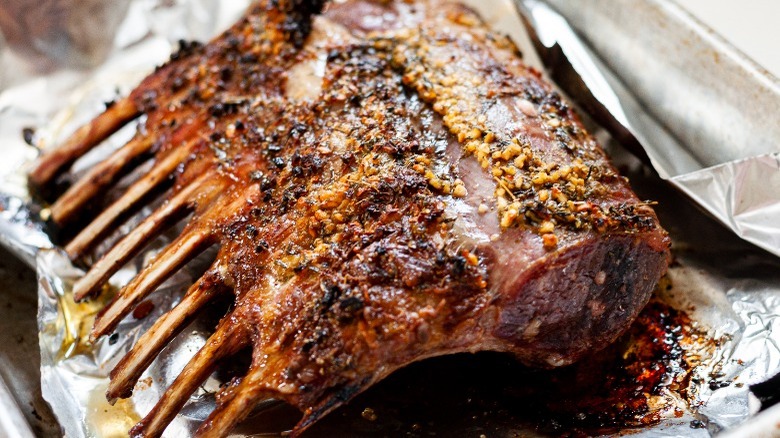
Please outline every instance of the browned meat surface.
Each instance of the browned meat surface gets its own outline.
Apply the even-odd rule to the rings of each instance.
[[[510,41],[489,32],[473,13],[460,5],[431,0],[408,3],[355,0],[330,5],[318,16],[319,5],[302,0],[259,2],[242,21],[210,44],[189,46],[150,76],[129,96],[40,160],[30,180],[44,191],[69,163],[140,112],[148,117],[135,139],[59,198],[52,208],[53,220],[64,226],[144,154],[153,154],[153,168],[85,227],[65,248],[74,259],[84,256],[101,236],[168,179],[173,181],[166,202],[98,261],[73,290],[79,300],[95,295],[107,278],[169,224],[194,211],[184,231],[106,306],[95,322],[93,340],[108,333],[166,278],[210,245],[220,247],[213,264],[172,311],[160,318],[113,371],[108,398],[129,397],[140,374],[180,329],[217,295],[233,294],[236,304],[148,416],[131,431],[134,436],[157,436],[219,361],[249,347],[253,352],[248,374],[231,382],[218,397],[218,407],[200,429],[201,436],[224,435],[261,400],[278,397],[305,413],[294,434],[402,366],[431,356],[489,350],[511,353],[524,363],[545,367],[563,366],[614,341],[638,314],[668,264],[668,241],[651,208],[639,201],[564,100],[536,72],[523,64]]]

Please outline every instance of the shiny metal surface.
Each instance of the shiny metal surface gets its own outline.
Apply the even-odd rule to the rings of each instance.
[[[754,63],[675,4],[665,0],[632,2],[630,7],[610,1],[550,2],[557,10],[538,0],[517,1],[533,33],[535,46],[552,77],[599,122],[637,155],[646,159],[658,174],[742,238],[780,257],[780,153],[780,81]]]
[[[674,176],[731,161],[780,151],[780,81],[673,2],[666,0],[646,0],[627,3],[620,0],[583,0],[575,2],[563,0],[548,0],[549,4],[559,12],[638,100],[640,104],[690,151],[698,167],[676,167],[669,169],[668,176]]]
[[[2,297],[0,304],[0,378],[4,381],[0,383],[0,431],[4,431],[9,437],[27,433],[48,437],[58,435],[61,431],[48,405],[41,396],[40,379],[40,353],[38,343],[38,330],[36,321],[37,303],[35,272],[5,249],[0,247],[0,293]],[[18,420],[27,421],[21,425]]]

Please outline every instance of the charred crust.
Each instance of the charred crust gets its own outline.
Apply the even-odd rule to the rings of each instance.
[[[380,378],[384,372],[435,352],[464,348],[463,333],[493,342],[484,348],[506,349],[533,363],[531,355],[576,359],[579,346],[611,341],[646,300],[647,287],[663,268],[668,248],[648,203],[637,200],[559,94],[543,83],[538,72],[494,55],[517,50],[506,38],[484,31],[475,15],[463,8],[446,8],[421,26],[341,44],[328,52],[321,94],[314,101],[286,98],[286,73],[306,56],[300,51],[323,2],[314,0],[270,0],[254,3],[251,14],[215,42],[206,46],[185,45],[130,97],[148,116],[143,130],[157,135],[154,151],[160,158],[185,142],[193,149],[170,176],[175,192],[208,170],[225,185],[216,202],[192,202],[196,220],[220,246],[215,269],[205,282],[234,290],[235,308],[224,323],[234,324],[253,346],[253,371],[267,372],[263,386],[285,388],[280,396],[307,411],[298,431]],[[473,160],[496,182],[491,202],[499,221],[505,249],[524,248],[517,261],[458,229],[452,206],[473,206],[457,160]],[[589,243],[602,255],[582,254],[581,263],[606,260],[610,274],[599,275],[603,266],[586,266],[565,282],[558,279],[566,267],[581,268],[569,258]],[[506,111],[537,129],[514,132],[491,124],[490,111]],[[594,302],[573,310],[563,308],[574,301],[551,295],[551,291],[570,293],[576,286]],[[528,330],[529,311],[547,315],[576,314]],[[489,338],[490,319],[502,307],[514,311]],[[500,277],[515,268],[523,277],[518,284]],[[596,314],[609,304],[615,313]],[[557,288],[537,285],[558,280]],[[463,155],[452,158],[450,145]]]
[[[178,41],[178,49],[170,55],[170,61],[175,61],[181,59],[197,54],[203,50],[204,46],[201,42],[184,40],[183,39]]]

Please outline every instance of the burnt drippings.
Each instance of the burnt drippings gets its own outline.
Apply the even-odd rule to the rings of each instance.
[[[690,403],[694,400],[687,390],[698,360],[696,345],[714,346],[716,342],[694,328],[688,315],[655,299],[645,309],[623,338],[610,348],[570,366],[553,370],[539,370],[522,367],[508,355],[493,353],[453,356],[431,359],[405,368],[356,398],[347,405],[312,427],[307,436],[383,436],[397,434],[408,436],[431,436],[466,431],[489,436],[497,431],[517,430],[518,436],[528,429],[547,436],[586,436],[615,433],[622,429],[650,427],[664,418],[682,416],[670,402],[659,402],[666,393]],[[267,424],[282,428],[279,418],[296,418],[296,412],[283,406],[277,406],[252,418],[252,424],[265,422],[267,418],[275,417]],[[362,414],[368,407],[375,413],[370,421]]]

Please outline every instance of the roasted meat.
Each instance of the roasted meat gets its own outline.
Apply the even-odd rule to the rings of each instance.
[[[92,298],[110,276],[166,228],[192,212],[184,230],[101,311],[91,338],[105,336],[165,279],[209,246],[219,247],[213,263],[176,306],[156,322],[112,372],[107,398],[129,397],[137,380],[169,340],[218,295],[233,294],[234,306],[148,416],[131,431],[133,436],[158,436],[219,361],[250,347],[253,359],[246,375],[229,383],[218,396],[218,406],[198,431],[201,436],[223,436],[261,400],[277,397],[304,412],[294,435],[385,376],[411,362],[444,354],[490,350],[510,353],[526,364],[545,367],[563,366],[614,341],[635,318],[668,265],[669,241],[650,207],[636,197],[563,98],[534,70],[523,64],[512,42],[487,30],[472,11],[458,4],[434,0],[407,2],[353,0],[326,5],[306,0],[259,1],[238,24],[207,45],[187,44],[132,92],[54,150],[41,156],[30,176],[31,184],[45,194],[73,161],[137,115],[147,115],[133,139],[75,183],[52,206],[52,220],[64,229],[144,155],[154,162],[149,170],[66,244],[71,258],[80,259],[127,214],[158,190],[167,190],[167,201],[100,258],[73,288],[77,300]]]

